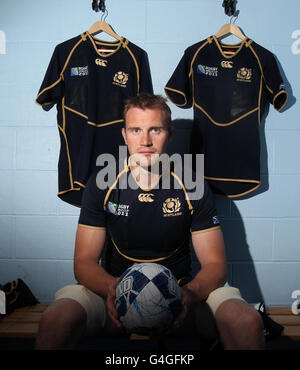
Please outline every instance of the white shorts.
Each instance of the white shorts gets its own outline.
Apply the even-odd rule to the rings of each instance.
[[[95,334],[99,331],[105,326],[107,314],[106,311],[106,305],[104,299],[98,295],[88,289],[82,285],[76,284],[66,286],[56,292],[55,296],[55,300],[66,298],[72,299],[76,301],[86,310],[87,316],[87,321],[86,334],[91,335]]]
[[[105,325],[107,316],[105,300],[101,297],[83,286],[78,284],[65,286],[55,293],[55,300],[65,298],[73,299],[83,306],[87,313],[87,327],[86,332],[89,336],[95,334],[103,329]],[[210,293],[206,301],[214,315],[220,305],[225,301],[229,299],[235,299],[244,300],[241,296],[239,289],[228,286],[220,287]]]
[[[244,301],[245,301],[242,297],[238,288],[236,288],[228,286],[226,286],[218,288],[210,293],[206,301],[215,316],[215,314],[219,306],[225,301],[229,299],[238,299]]]

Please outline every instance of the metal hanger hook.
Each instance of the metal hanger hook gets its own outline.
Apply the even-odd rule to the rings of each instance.
[[[108,15],[108,11],[109,10],[105,9],[101,16],[101,21],[105,21]]]
[[[230,20],[230,24],[231,23],[235,24],[236,20],[237,20],[239,15],[239,11],[237,11],[231,16]]]

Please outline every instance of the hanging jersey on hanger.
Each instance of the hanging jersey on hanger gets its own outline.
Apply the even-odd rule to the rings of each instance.
[[[112,154],[117,160],[120,145],[124,145],[121,130],[123,123],[123,104],[125,99],[135,96],[143,92],[153,93],[152,82],[147,53],[142,49],[125,38],[115,42],[100,41],[96,39],[87,32],[57,45],[50,62],[36,100],[47,111],[57,104],[57,120],[61,143],[58,167],[58,196],[64,201],[76,206],[81,206],[82,192],[89,177],[96,168],[96,160],[99,155],[105,153]]]
[[[286,105],[287,96],[275,57],[271,52],[251,40],[246,38],[240,43],[236,45],[227,45],[220,42],[216,37],[212,36],[187,48],[182,58],[165,87],[165,91],[170,100],[178,106],[184,108],[194,107],[194,122],[202,142],[198,142],[197,153],[204,153],[205,171],[205,177],[216,195],[231,197],[238,197],[249,193],[260,187],[260,152],[259,125],[267,104],[271,103],[279,111]]]

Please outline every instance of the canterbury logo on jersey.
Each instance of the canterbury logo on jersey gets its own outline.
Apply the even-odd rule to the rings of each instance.
[[[142,193],[138,195],[138,200],[141,202],[152,202],[155,200],[151,197],[154,197],[154,194],[148,193],[150,194],[146,193]]]
[[[107,60],[105,60],[97,58],[96,60],[95,58],[95,64],[99,66],[106,67],[107,65]]]
[[[247,68],[243,67],[238,70],[237,77],[237,81],[246,82],[251,82],[252,73],[252,69],[251,68]]]
[[[181,212],[180,211],[181,207],[181,203],[179,199],[180,198],[167,198],[163,204],[162,208],[164,215],[164,217],[169,216],[179,216],[183,213]]]
[[[113,84],[118,86],[123,87],[125,88],[128,80],[128,74],[125,73],[121,71],[120,71],[116,73],[115,74],[113,78]]]
[[[222,67],[225,68],[229,68],[229,69],[233,68],[233,62],[231,61],[222,61],[221,64]]]

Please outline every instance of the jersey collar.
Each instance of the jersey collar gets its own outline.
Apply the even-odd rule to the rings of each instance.
[[[82,38],[89,41],[97,54],[102,57],[108,57],[118,52],[122,45],[123,47],[129,42],[126,40],[122,37],[120,41],[106,41],[98,39],[94,37],[87,31],[83,34],[82,33]],[[102,47],[113,48],[113,51],[108,53],[103,53],[102,54],[98,47]]]
[[[239,43],[231,45],[220,42],[215,35],[214,35],[209,38],[208,39],[209,44],[210,43],[214,42],[218,48],[222,56],[227,59],[230,59],[234,57],[241,51],[244,46],[248,47],[252,41],[252,40],[246,38]],[[223,48],[229,48],[231,47],[236,50],[235,51],[233,54],[229,55],[225,54]]]

